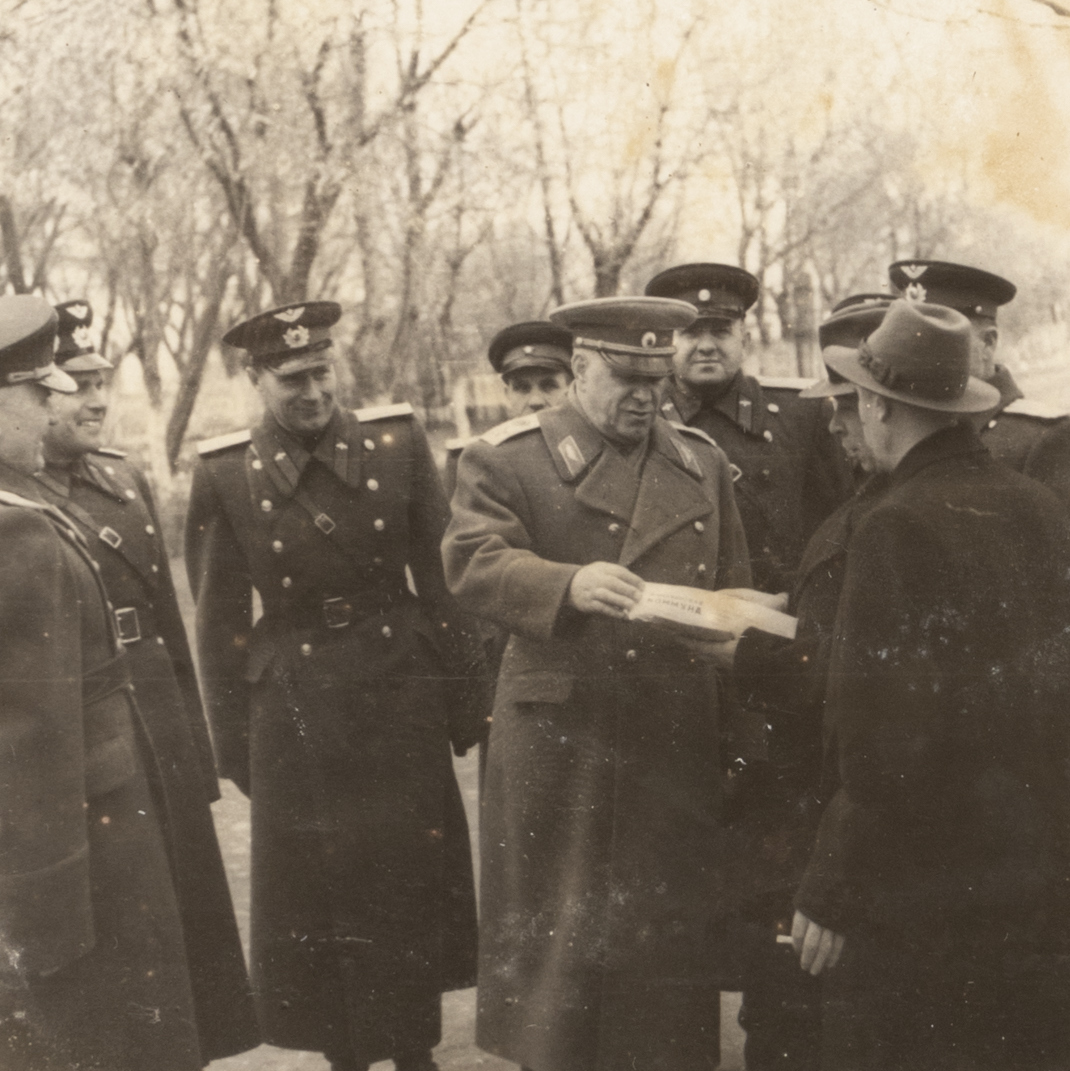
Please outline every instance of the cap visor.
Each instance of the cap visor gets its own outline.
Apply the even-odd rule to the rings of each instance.
[[[36,376],[36,382],[50,390],[59,393],[72,394],[78,392],[78,385],[74,379],[64,371],[54,364],[41,369],[42,374]]]
[[[827,379],[818,382],[800,391],[798,398],[825,398],[842,396],[855,393],[856,387],[852,382],[840,382],[834,383]]]
[[[258,366],[269,370],[279,376],[288,376],[316,368],[329,366],[335,361],[329,350],[320,350],[314,353],[301,354],[294,357],[277,363],[257,362]]]
[[[98,353],[90,353],[76,356],[62,362],[61,370],[67,373],[110,370],[114,368],[113,364]]]
[[[996,407],[1001,399],[998,389],[970,375],[962,397],[944,400],[931,399],[886,387],[874,378],[858,361],[858,350],[847,347],[829,346],[822,353],[823,360],[831,368],[859,387],[914,407],[949,413],[980,413]]]

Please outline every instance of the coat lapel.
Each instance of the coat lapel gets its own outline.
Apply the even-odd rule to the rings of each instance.
[[[701,518],[711,517],[708,523],[717,523],[711,516],[717,508],[702,483],[702,473],[693,451],[669,426],[658,421],[653,432],[653,442],[643,470],[637,499],[618,563],[627,568],[651,548],[682,527]]]

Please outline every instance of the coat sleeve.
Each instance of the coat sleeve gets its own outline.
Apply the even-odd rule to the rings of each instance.
[[[1057,495],[1065,507],[1070,507],[1070,418],[1060,422],[1040,436],[1030,451],[1023,471],[1025,475],[1045,485]]]
[[[0,975],[54,971],[91,950],[94,938],[85,811],[85,749],[82,699],[81,637],[76,585],[62,543],[48,521],[29,510],[5,508],[0,513],[0,536],[5,550],[0,559],[0,777]]]
[[[570,584],[580,565],[545,560],[534,553],[526,512],[525,495],[514,471],[494,452],[500,449],[478,440],[463,451],[458,466],[458,482],[453,501],[453,515],[443,543],[446,581],[463,607],[504,627],[508,632],[543,641],[553,638]]]
[[[155,527],[161,551],[157,593],[154,603],[154,609],[181,694],[188,724],[198,756],[202,780],[209,802],[220,798],[219,788],[211,742],[199,691],[193,659],[178,602],[163,533],[151,489],[140,471],[135,470],[135,477]]]
[[[857,530],[850,547],[842,597],[830,654],[826,719],[839,785],[824,811],[811,857],[795,905],[811,919],[838,931],[847,928],[871,906],[866,874],[873,846],[918,826],[917,808],[932,800],[932,787],[940,784],[947,695],[958,685],[953,676],[956,651],[962,651],[955,614],[940,611],[941,578],[955,569],[924,529],[899,510],[874,511]]]
[[[436,639],[449,674],[445,682],[450,724],[450,737],[455,753],[462,755],[484,737],[492,699],[492,684],[487,673],[478,623],[461,611],[446,585],[440,548],[449,516],[449,507],[422,427],[414,420],[411,424],[413,467],[409,503],[410,565],[419,598],[426,604],[436,628]]]
[[[190,585],[196,604],[196,638],[205,702],[212,731],[220,775],[230,779],[245,793],[249,793],[249,714],[250,686],[245,679],[246,655],[252,635],[252,584],[248,564],[203,460],[194,471],[186,530],[186,561]]]

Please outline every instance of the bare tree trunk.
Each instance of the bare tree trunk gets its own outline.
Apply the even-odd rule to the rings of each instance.
[[[8,278],[16,294],[24,294],[29,292],[25,277],[21,254],[20,241],[10,199],[5,195],[0,195],[0,238],[2,242]]]

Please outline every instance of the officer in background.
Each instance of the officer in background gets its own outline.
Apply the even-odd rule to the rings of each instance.
[[[514,418],[559,404],[563,401],[573,378],[571,367],[571,336],[568,331],[548,321],[529,321],[508,326],[494,336],[487,351],[490,364],[501,377],[504,385],[508,418]],[[447,495],[451,497],[456,484],[457,462],[461,452],[474,438],[448,440],[445,482]]]
[[[330,330],[342,313],[335,302],[312,301],[269,310],[230,329],[223,342],[247,351],[251,379],[265,407],[256,427],[199,444],[187,528],[187,565],[197,606],[199,663],[222,774],[252,798],[252,975],[264,1039],[281,1047],[323,1052],[337,1071],[360,1071],[376,1061],[392,1057],[399,1071],[432,1071],[431,1049],[440,1041],[440,993],[474,984],[475,914],[468,830],[450,754],[450,739],[460,754],[477,739],[484,706],[478,641],[465,632],[444,582],[439,547],[449,512],[424,434],[408,404],[348,411],[338,406]],[[253,622],[253,589],[263,602],[263,616]]]
[[[808,381],[760,378],[743,373],[742,366],[749,342],[744,321],[758,294],[758,279],[742,269],[724,264],[701,263],[680,265],[662,272],[647,283],[646,294],[688,301],[699,313],[693,325],[677,332],[672,377],[662,411],[666,417],[703,430],[725,451],[736,472],[735,491],[749,546],[755,588],[768,592],[789,591],[802,550],[819,524],[852,492],[851,478],[839,450],[828,432],[828,411],[821,401],[799,400],[798,392]]]
[[[971,374],[999,390],[999,404],[972,420],[984,444],[994,458],[1048,486],[1070,505],[1070,421],[1066,407],[1025,398],[1007,367],[998,362],[999,332],[997,322],[998,308],[1010,302],[1017,295],[1014,284],[990,272],[962,264],[933,260],[902,260],[889,266],[889,280],[897,297],[947,306],[966,315],[971,327]]]
[[[134,680],[138,705],[157,760],[163,791],[163,811],[195,1000],[202,1055],[207,1062],[257,1047],[259,1038],[242,950],[209,802],[220,798],[210,740],[154,503],[145,476],[118,450],[101,446],[108,405],[108,379],[113,366],[95,350],[90,334],[93,313],[87,300],[59,304],[56,362],[77,384],[77,393],[58,397],[52,403],[57,418],[45,437],[45,467],[36,474],[39,496],[61,508],[77,527],[100,568]]]
[[[76,384],[52,363],[57,315],[40,297],[0,296],[0,652],[0,958],[0,1066],[6,1071],[68,1071],[77,1068],[117,1071],[199,1071],[207,1061],[200,1049],[182,925],[164,833],[169,816],[160,810],[159,768],[133,698],[128,664],[95,562],[71,520],[39,500],[32,474],[43,465],[42,440],[50,420],[49,391],[74,393]]]

